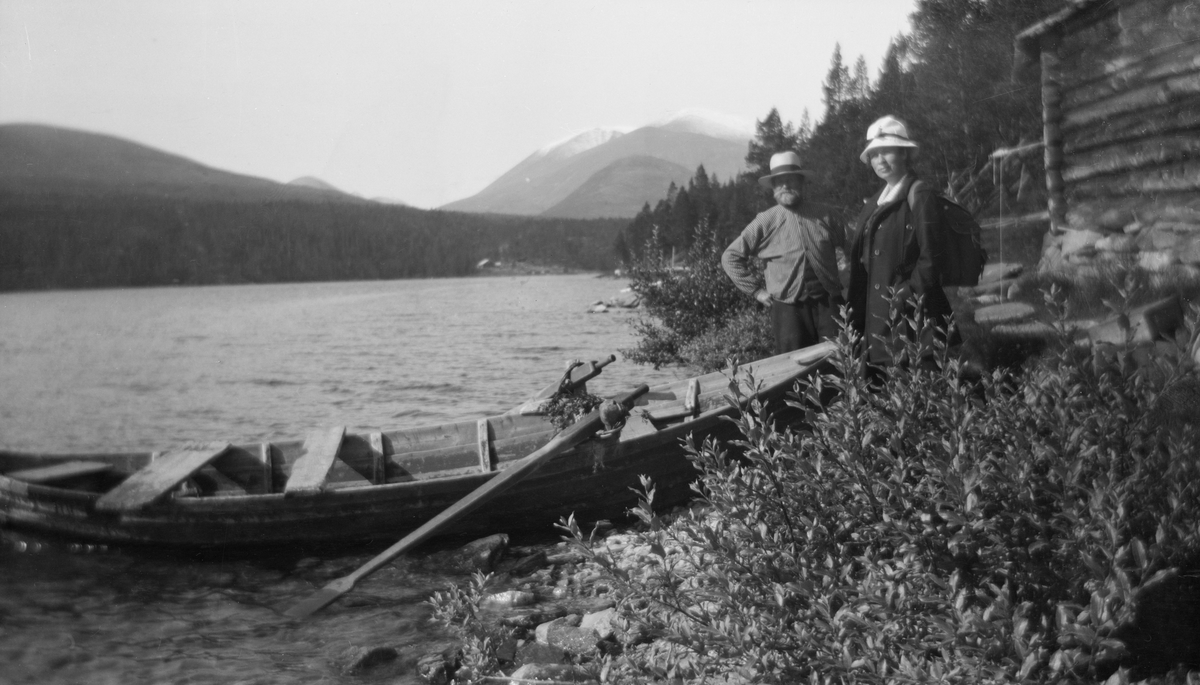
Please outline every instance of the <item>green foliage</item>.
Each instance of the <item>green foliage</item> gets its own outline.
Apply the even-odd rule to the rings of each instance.
[[[672,265],[669,253],[652,245],[629,267],[630,287],[638,294],[649,317],[636,320],[633,326],[640,337],[637,348],[622,351],[626,357],[636,362],[655,365],[681,364],[709,368],[714,360],[719,364],[731,356],[739,356],[745,351],[769,348],[770,344],[755,337],[764,329],[760,326],[732,328],[735,319],[743,323],[751,319],[743,312],[754,307],[754,302],[734,286],[721,267],[720,256],[724,247],[707,223],[700,223],[682,266]],[[716,345],[725,345],[729,348],[718,349]]]
[[[667,524],[653,509],[653,484],[644,480],[636,514],[645,526],[635,542],[649,549],[653,563],[632,567],[587,541],[572,521],[565,524],[577,546],[601,566],[620,593],[619,613],[661,640],[655,645],[626,651],[631,683],[672,676],[699,683],[732,676],[763,683],[1039,682],[1104,679],[1116,671],[1126,652],[1118,627],[1129,619],[1141,591],[1182,569],[1200,566],[1200,434],[1193,422],[1155,419],[1157,402],[1166,389],[1199,382],[1183,345],[1177,354],[1137,362],[1135,350],[1094,351],[1071,345],[1059,293],[1050,291],[1046,305],[1056,313],[1060,344],[1020,373],[997,371],[977,381],[964,381],[960,362],[943,347],[923,348],[918,340],[897,340],[900,361],[882,378],[866,376],[853,331],[844,328],[830,373],[820,375],[788,404],[806,415],[802,424],[787,427],[758,402],[736,420],[742,434],[736,459],[715,441],[687,445],[701,476],[695,487],[703,505]],[[919,332],[926,324],[918,318],[906,322]],[[754,388],[753,377],[742,378],[746,393]]]

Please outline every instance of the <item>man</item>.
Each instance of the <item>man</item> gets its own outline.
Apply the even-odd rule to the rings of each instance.
[[[800,349],[837,336],[837,309],[843,301],[835,248],[844,247],[845,235],[843,226],[803,199],[804,180],[812,173],[802,168],[798,153],[786,151],[771,156],[769,174],[758,179],[761,186],[772,189],[777,205],[759,214],[724,252],[722,262],[724,270],[737,287],[770,308],[777,354]],[[749,263],[752,257],[765,262],[765,288],[759,288]]]

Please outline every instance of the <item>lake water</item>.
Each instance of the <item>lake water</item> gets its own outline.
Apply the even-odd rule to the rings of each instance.
[[[627,283],[590,274],[375,282],[319,283],[0,294],[0,447],[57,452],[154,450],[194,441],[255,442],[299,437],[316,428],[339,425],[358,430],[431,424],[504,411],[560,377],[567,359],[598,360],[616,352],[619,358],[588,389],[605,395],[682,376],[678,370],[652,370],[620,359],[619,350],[634,345],[628,310],[589,315],[589,304],[613,297]],[[304,552],[232,558],[162,555],[43,539],[12,531],[0,531],[0,683],[323,683],[362,682],[361,676],[341,675],[334,662],[351,646],[395,646],[406,664],[446,639],[430,628],[425,600],[448,581],[403,561],[374,575],[337,604],[306,622],[290,624],[271,611],[354,569],[378,549],[318,558]],[[424,682],[406,666],[396,682]]]

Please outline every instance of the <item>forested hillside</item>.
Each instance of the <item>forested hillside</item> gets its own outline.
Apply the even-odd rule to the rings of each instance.
[[[991,154],[1001,148],[1014,148],[1041,140],[1039,84],[1013,81],[1014,35],[1064,5],[1061,0],[918,0],[910,34],[900,34],[891,42],[878,75],[872,80],[861,56],[850,66],[836,48],[823,87],[824,117],[814,125],[806,113],[798,126],[783,121],[775,109],[758,122],[757,136],[750,144],[746,160],[749,171],[735,180],[719,185],[700,168],[687,186],[665,188],[665,197],[652,207],[648,203],[618,238],[616,248],[623,261],[642,255],[647,245],[682,254],[691,243],[698,224],[705,221],[721,241],[731,240],[756,214],[771,203],[770,195],[756,186],[756,178],[765,173],[772,152],[795,149],[815,175],[804,192],[809,200],[831,205],[851,218],[880,181],[857,157],[865,145],[865,131],[872,121],[888,113],[907,121],[911,135],[922,145],[915,169],[924,178],[984,216],[1044,207],[1044,174],[1040,150],[1034,145],[1024,154],[993,160]]]
[[[288,200],[257,202],[207,200],[171,201],[134,194],[91,196],[48,194],[11,194],[0,191],[0,290],[59,288],[406,278],[467,275],[484,256],[597,271],[614,267],[611,245],[624,221],[540,219],[441,212],[378,204]]]
[[[332,189],[319,180],[288,184],[227,172],[120,138],[46,126],[21,124],[0,126],[0,289],[60,288],[430,277],[467,275],[483,257],[586,270],[611,269],[614,265],[611,246],[624,221],[549,219],[430,211],[371,201]]]

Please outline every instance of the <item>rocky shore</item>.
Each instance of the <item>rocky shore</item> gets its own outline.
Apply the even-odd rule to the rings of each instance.
[[[617,615],[615,594],[596,564],[569,542],[531,546],[509,546],[508,535],[498,534],[472,542],[456,551],[433,555],[422,562],[446,574],[466,579],[474,573],[476,582],[489,575],[478,600],[477,618],[484,633],[505,636],[494,648],[497,674],[475,673],[464,657],[468,646],[460,643],[440,652],[424,655],[418,661],[417,670],[428,682],[437,685],[478,681],[505,683],[599,683],[605,681],[613,662],[628,649],[647,648],[654,641],[635,625],[630,625]],[[632,569],[647,563],[650,548],[640,549],[632,532],[610,531],[600,542],[621,566]]]

